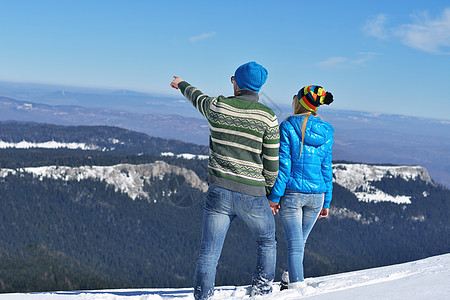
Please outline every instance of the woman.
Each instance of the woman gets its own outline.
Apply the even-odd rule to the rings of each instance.
[[[327,217],[332,196],[332,156],[333,134],[334,130],[332,126],[318,117],[317,110],[320,105],[333,103],[333,95],[319,86],[310,85],[303,88],[294,96],[293,101],[294,114],[281,123],[280,128],[279,175],[268,198],[274,215],[279,209],[288,249],[288,271],[283,272],[281,290],[288,288],[298,288],[304,286],[303,264],[304,248],[308,236],[318,217]]]

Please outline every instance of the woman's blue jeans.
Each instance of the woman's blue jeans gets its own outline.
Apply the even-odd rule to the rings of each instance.
[[[253,293],[260,294],[265,294],[271,292],[275,272],[276,256],[275,223],[273,215],[266,197],[264,196],[253,196],[225,189],[214,185],[210,185],[207,194],[203,210],[202,238],[196,267],[194,283],[194,295],[195,299],[206,299],[212,296],[214,292],[214,283],[217,264],[219,259],[226,234],[231,223],[236,216],[242,219],[247,225],[253,234],[257,244],[257,265],[253,275],[252,284]]]
[[[280,201],[280,215],[286,239],[288,252],[288,259],[287,263],[289,274],[289,279],[290,283],[304,281],[303,267],[304,249],[307,239],[319,215],[323,205],[324,199],[324,194],[306,194],[297,192],[287,189],[285,194]]]

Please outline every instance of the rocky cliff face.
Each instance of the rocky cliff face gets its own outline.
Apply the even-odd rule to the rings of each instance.
[[[76,167],[54,166],[32,167],[14,170],[12,169],[0,169],[0,178],[10,174],[15,175],[19,173],[30,173],[39,178],[49,178],[57,180],[79,180],[91,179],[103,181],[115,187],[116,191],[120,191],[129,195],[133,200],[139,197],[149,199],[148,193],[144,191],[144,184],[149,183],[153,179],[161,179],[168,174],[183,176],[187,183],[196,189],[206,192],[207,188],[207,184],[198,177],[196,173],[185,168],[174,166],[162,161],[156,161],[155,163],[135,165],[127,164],[122,164],[111,166],[86,166]]]
[[[425,168],[418,166],[387,166],[360,164],[334,164],[333,167],[334,182],[344,187],[352,192],[360,201],[371,202],[389,201],[400,204],[401,203],[407,204],[411,203],[409,195],[398,195],[394,196],[387,194],[376,187],[372,183],[383,179],[384,178],[401,178],[407,181],[414,180],[421,180],[427,183],[434,185],[434,184]],[[426,195],[426,191],[424,191],[424,196]]]
[[[172,165],[162,161],[156,161],[155,163],[135,165],[129,164],[120,164],[112,166],[86,166],[76,167],[54,166],[32,167],[20,169],[0,169],[0,178],[9,174],[30,173],[39,178],[49,178],[57,180],[79,180],[91,179],[103,181],[110,185],[114,186],[116,190],[128,194],[133,200],[139,197],[149,199],[149,195],[144,189],[144,184],[150,184],[150,180],[163,179],[165,175],[175,175],[182,176],[190,186],[203,192],[207,191],[207,183],[199,178],[196,173],[191,170]],[[372,184],[385,178],[401,178],[407,181],[412,180],[421,180],[434,186],[434,184],[425,168],[418,166],[385,166],[361,164],[349,164],[339,163],[333,165],[334,183],[338,184],[352,192],[360,201],[371,202],[387,201],[402,204],[411,204],[411,197],[407,195],[389,195]],[[425,198],[428,191],[423,191]]]

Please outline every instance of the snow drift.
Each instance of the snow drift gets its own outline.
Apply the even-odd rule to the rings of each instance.
[[[336,300],[345,299],[391,299],[448,299],[450,293],[450,253],[417,261],[396,265],[345,273],[306,279],[307,285],[301,289],[280,291],[277,283],[275,283],[273,294],[255,297],[255,299],[267,300],[272,299],[278,300],[285,299],[308,299],[317,300],[332,299]],[[17,300],[32,300],[36,299],[51,300],[65,299],[98,300],[139,300],[184,299],[193,299],[192,288],[176,289],[130,289],[110,290],[53,292],[43,293],[30,293],[0,294],[0,299]],[[216,287],[215,295],[212,300],[239,299],[250,299],[247,294],[248,286],[227,286],[223,287]]]

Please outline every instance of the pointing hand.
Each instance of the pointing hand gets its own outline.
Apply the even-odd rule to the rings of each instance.
[[[182,79],[176,76],[173,76],[174,78],[170,85],[172,88],[177,89],[178,89],[178,84],[183,81]]]

